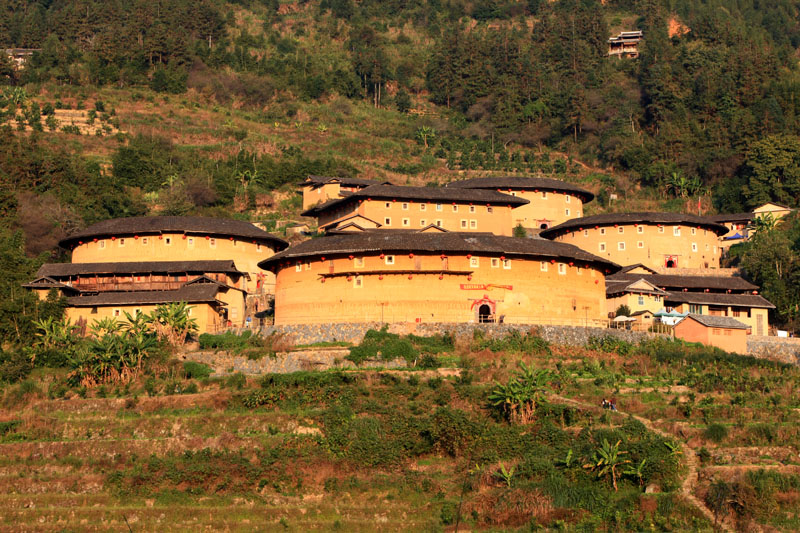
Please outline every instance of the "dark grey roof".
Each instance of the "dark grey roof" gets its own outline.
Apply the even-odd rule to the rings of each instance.
[[[216,302],[216,296],[220,289],[218,285],[210,283],[203,283],[199,284],[186,285],[177,290],[155,291],[109,292],[105,292],[88,296],[79,296],[67,298],[67,304],[71,307],[87,307],[121,305],[152,305],[176,302],[195,303],[209,303]]]
[[[21,286],[24,287],[33,289],[54,288],[58,288],[70,291],[80,292],[79,290],[69,285],[57,281],[47,276],[41,276],[28,283]]]
[[[668,293],[658,288],[654,289],[642,289],[638,288],[632,289],[627,289],[633,284],[645,278],[640,277],[633,281],[625,281],[606,279],[606,294],[609,296],[625,292],[634,292],[638,294],[666,295]]]
[[[692,276],[657,274],[640,274],[621,271],[610,276],[607,281],[618,281],[633,282],[639,279],[643,279],[660,288],[673,289],[687,289],[698,290],[711,289],[716,290],[749,291],[758,290],[757,286],[740,277],[732,276]]]
[[[338,181],[341,185],[358,187],[359,186],[365,187],[376,184],[383,183],[375,180],[369,180],[356,178],[309,175],[305,182],[301,183],[301,185],[306,185],[311,184],[319,186],[329,183]]]
[[[629,265],[622,268],[619,272],[619,274],[623,274],[635,269],[640,268],[646,270],[652,274],[657,274],[657,271],[640,263],[637,264]]]
[[[745,213],[724,214],[720,214],[709,216],[708,218],[713,221],[718,223],[731,222],[748,222],[753,220],[754,216],[753,212],[743,212]]]
[[[612,272],[618,270],[619,266],[614,263],[584,251],[575,246],[536,238],[520,238],[500,236],[487,233],[449,232],[399,232],[392,230],[375,230],[355,233],[330,235],[305,241],[279,253],[259,263],[260,268],[269,269],[282,261],[313,256],[373,252],[373,253],[386,252],[407,253],[412,252],[484,253],[513,256],[533,256],[581,261],[597,264]]]
[[[755,294],[736,294],[714,293],[692,292],[670,292],[665,298],[665,302],[696,304],[742,307],[763,308],[772,309],[776,307],[763,297]]]
[[[609,213],[572,219],[541,232],[540,235],[545,238],[553,238],[570,230],[599,226],[607,226],[617,224],[627,225],[639,223],[646,224],[678,224],[690,226],[699,226],[713,231],[720,236],[728,232],[728,228],[715,222],[708,218],[695,215],[663,212],[634,212],[632,213]]]
[[[114,262],[92,263],[54,263],[42,265],[37,273],[37,277],[51,277],[58,278],[71,276],[97,274],[130,274],[153,273],[227,273],[244,274],[236,268],[233,260],[209,260],[207,261],[164,261],[142,262]]]
[[[210,235],[247,239],[270,243],[277,251],[288,247],[287,242],[257,227],[249,222],[237,220],[221,218],[178,216],[147,216],[111,219],[99,222],[75,233],[62,240],[59,245],[65,248],[73,246],[80,241],[87,241],[93,238],[101,238],[113,236],[140,235],[167,233],[180,233]]]
[[[589,202],[596,196],[594,194],[576,185],[561,180],[539,177],[522,177],[507,176],[503,177],[492,177],[472,178],[450,182],[445,187],[452,188],[483,189],[490,189],[494,190],[501,189],[542,190],[565,192],[571,193],[581,198],[584,203]]]
[[[355,192],[343,198],[328,201],[313,207],[301,214],[305,216],[316,216],[333,206],[366,198],[373,198],[405,200],[420,200],[444,202],[475,203],[498,205],[505,204],[515,206],[528,204],[529,200],[488,190],[429,187],[415,187],[378,184],[370,186]]]
[[[707,327],[731,329],[749,329],[751,327],[731,317],[693,314],[689,314],[684,318],[679,323],[687,319],[693,319]]]

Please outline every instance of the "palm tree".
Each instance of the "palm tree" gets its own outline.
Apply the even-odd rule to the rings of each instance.
[[[583,466],[597,472],[597,477],[599,478],[610,475],[612,479],[612,483],[615,491],[619,490],[616,481],[618,476],[617,469],[632,461],[622,459],[622,456],[628,453],[627,451],[621,451],[619,448],[622,440],[618,440],[614,445],[610,445],[607,439],[604,439],[601,447],[597,449],[593,456],[592,463]]]

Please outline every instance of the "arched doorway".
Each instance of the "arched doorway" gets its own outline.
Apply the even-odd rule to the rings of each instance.
[[[666,268],[675,268],[675,263],[672,259],[668,259],[666,263]]]
[[[540,224],[540,229],[545,230],[543,229],[548,229],[548,225],[547,223],[544,223]]]
[[[478,323],[490,323],[494,322],[494,319],[492,311],[491,306],[485,303],[480,305],[478,309]]]

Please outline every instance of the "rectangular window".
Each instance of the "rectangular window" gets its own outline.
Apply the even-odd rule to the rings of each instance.
[[[680,227],[678,226],[674,226],[673,229],[673,235],[676,236],[680,236]]]
[[[542,193],[542,199],[547,199],[547,193],[548,192],[544,191]]]
[[[209,240],[209,244],[211,248],[215,248],[216,246],[216,239],[212,238],[210,239]]]
[[[599,251],[601,252],[605,252],[606,250],[606,244],[601,242],[600,244],[599,242]]]
[[[458,205],[453,205],[452,208],[453,212],[458,212]]]
[[[420,211],[426,211],[426,205],[428,204],[422,203],[420,205]]]
[[[642,241],[637,241],[637,248],[644,248],[644,242]]]
[[[466,229],[467,227],[467,220],[465,219],[461,219],[460,221],[460,225],[461,229]]]
[[[389,226],[391,225],[391,218],[387,217],[384,220],[384,225]]]
[[[476,211],[476,210],[475,206],[470,205],[469,208],[469,212],[471,213],[475,213]]]
[[[589,231],[587,230],[583,230],[583,233],[584,237],[588,237],[589,235]]]
[[[702,314],[702,305],[693,304],[689,304],[689,312],[695,314]]]
[[[354,279],[354,288],[362,288],[363,286],[363,277],[361,276],[356,276]]]
[[[732,312],[732,316],[736,318],[740,317],[741,315],[741,311],[738,309],[733,309]]]
[[[256,246],[256,250],[257,252],[261,252],[262,250],[262,246],[261,244],[257,244]]]
[[[475,219],[471,219],[470,222],[470,229],[477,229],[477,220]]]
[[[637,233],[641,234],[644,233],[644,226],[640,225],[638,226],[637,227]]]
[[[567,271],[566,264],[562,263],[559,263],[558,266],[558,273],[561,275],[566,275]]]
[[[721,335],[721,329],[717,328],[713,328],[712,333],[714,335]]]
[[[658,228],[658,232],[663,234],[664,232],[664,228],[663,226],[659,226]]]
[[[713,254],[715,254],[716,256],[717,252],[717,246],[714,246],[713,249]]]
[[[656,295],[658,294],[654,295],[654,301],[656,302],[660,302],[660,295]]]
[[[693,252],[697,252],[698,250],[697,244],[696,243],[692,243],[691,248]]]
[[[437,205],[436,203],[436,211],[442,211],[443,209],[443,208],[442,204],[438,203]]]
[[[625,249],[625,242],[618,242],[618,250],[620,251],[624,251]]]
[[[491,258],[491,266],[492,268],[496,268],[499,267],[499,259],[497,258]]]
[[[311,268],[311,263],[310,261],[306,261],[305,264],[305,270],[310,270]]]
[[[440,228],[444,227],[443,226],[443,221],[441,219],[437,219],[435,222],[435,225]]]
[[[123,238],[122,237],[119,241],[119,247],[124,247],[125,243],[125,239]]]
[[[386,209],[390,209],[391,207],[391,202],[385,202],[385,207]]]
[[[408,218],[403,218],[402,221],[402,226],[406,227],[410,226],[410,219]]]
[[[301,261],[296,261],[296,272],[301,272],[302,270],[302,265]]]
[[[477,257],[471,257],[470,260],[470,267],[473,268],[478,268],[479,266],[479,258]]]
[[[568,209],[565,209],[565,216],[570,216],[570,209],[566,208]]]
[[[491,206],[487,206],[487,212],[489,213],[493,213],[493,207]]]
[[[599,231],[600,235],[605,235],[606,233],[606,229],[601,227]]]
[[[388,265],[394,265],[395,263],[395,256],[393,255],[386,255],[385,258],[385,264]]]
[[[402,210],[409,210],[409,203],[405,202],[403,203],[402,204]]]
[[[427,223],[426,219],[420,219],[420,227],[424,227],[428,224]]]
[[[504,269],[510,269],[511,267],[511,261],[508,259],[504,259],[505,260],[502,260]]]
[[[121,314],[121,309],[113,309],[112,314],[115,317],[120,317],[122,313]]]
[[[142,243],[143,245],[147,245],[148,243],[148,239],[147,237],[143,237],[142,239]]]
[[[696,235],[696,228],[691,228],[691,235]]]
[[[707,242],[705,245],[705,250],[708,251],[709,251],[710,247],[709,249],[709,245]]]
[[[638,304],[639,306],[643,306],[644,304],[644,297],[643,295],[639,295],[638,298]]]
[[[724,335],[726,336],[730,336],[731,334],[731,330],[727,329],[724,330]]]
[[[624,232],[624,227],[620,226],[619,228],[618,226],[618,232],[619,234],[623,234]]]
[[[172,241],[171,237],[166,237],[164,238],[165,244],[167,246],[171,245]]]
[[[191,248],[194,246],[194,238],[187,238],[187,245],[190,249]]]
[[[101,249],[105,249],[105,240],[100,240],[99,243],[99,248]]]
[[[363,268],[364,266],[364,258],[362,257],[355,257],[354,260],[354,267],[357,268]]]
[[[569,195],[565,195],[565,201],[566,203],[570,203],[571,201],[571,196]]]
[[[540,270],[544,272],[547,272],[548,270],[548,263],[544,261],[540,262]]]

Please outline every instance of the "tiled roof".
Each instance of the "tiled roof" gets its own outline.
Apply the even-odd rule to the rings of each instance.
[[[176,302],[195,303],[209,303],[216,302],[216,296],[220,289],[218,285],[210,283],[203,283],[199,284],[186,285],[177,290],[157,291],[109,292],[103,292],[95,295],[71,297],[67,299],[67,305],[71,307],[87,307],[121,305],[153,305]]]
[[[362,186],[364,187],[376,184],[383,183],[378,181],[346,177],[324,176],[309,175],[304,183],[300,183],[303,185],[313,184],[318,186],[333,182],[338,182],[342,185],[347,186]]]
[[[445,187],[452,188],[483,189],[504,189],[541,190],[565,192],[571,193],[581,198],[584,203],[591,201],[594,197],[594,194],[576,185],[561,180],[539,177],[521,177],[507,176],[505,177],[493,177],[473,178],[455,181],[448,183]]]
[[[228,273],[243,274],[236,267],[232,260],[209,260],[207,261],[163,261],[141,262],[114,262],[92,263],[52,263],[42,265],[37,273],[37,277],[53,277],[57,278],[80,275],[99,274],[133,274],[156,273]]]
[[[776,307],[763,297],[755,294],[737,294],[715,293],[693,292],[670,292],[665,298],[664,302],[729,306],[742,307],[764,308],[771,309]]]
[[[638,223],[647,224],[661,224],[695,226],[700,226],[715,232],[719,235],[723,235],[729,231],[727,227],[717,223],[709,218],[688,214],[661,212],[635,212],[631,213],[609,213],[572,219],[541,232],[541,236],[547,238],[553,238],[570,230],[600,226],[607,226],[616,224],[629,225]]]
[[[751,212],[743,212],[745,213],[721,214],[714,215],[707,217],[711,220],[718,223],[731,222],[747,222],[752,221],[755,215]]]
[[[112,236],[141,235],[171,233],[203,234],[230,237],[235,237],[270,242],[278,251],[288,246],[287,242],[257,227],[249,222],[222,218],[178,216],[147,216],[111,219],[99,222],[75,233],[62,240],[59,245],[65,248],[75,245],[80,240],[86,241],[93,238],[103,238]]]
[[[659,274],[645,274],[629,273],[621,271],[610,276],[608,281],[621,281],[632,282],[642,278],[660,288],[673,289],[691,289],[698,290],[711,289],[716,290],[749,291],[757,290],[758,286],[752,284],[740,277],[732,276],[690,276]]]
[[[379,184],[364,188],[345,197],[322,203],[309,209],[302,213],[303,216],[316,216],[334,206],[364,198],[377,198],[389,200],[422,200],[436,202],[453,202],[466,203],[470,202],[495,205],[507,205],[516,206],[528,204],[528,200],[491,190],[475,189],[462,189],[450,187],[443,188],[435,187],[416,187]]]
[[[396,231],[392,230],[374,230],[355,233],[330,235],[305,241],[289,248],[259,263],[260,268],[269,269],[284,260],[313,256],[373,252],[377,253],[384,252],[406,253],[415,252],[482,253],[512,256],[534,256],[578,261],[602,265],[606,270],[616,271],[620,267],[614,263],[588,253],[572,245],[550,241],[538,238],[521,238],[498,236],[489,233]]]
[[[731,317],[693,314],[689,314],[684,318],[679,323],[687,319],[692,319],[707,327],[730,329],[750,329],[750,327],[743,323]]]

